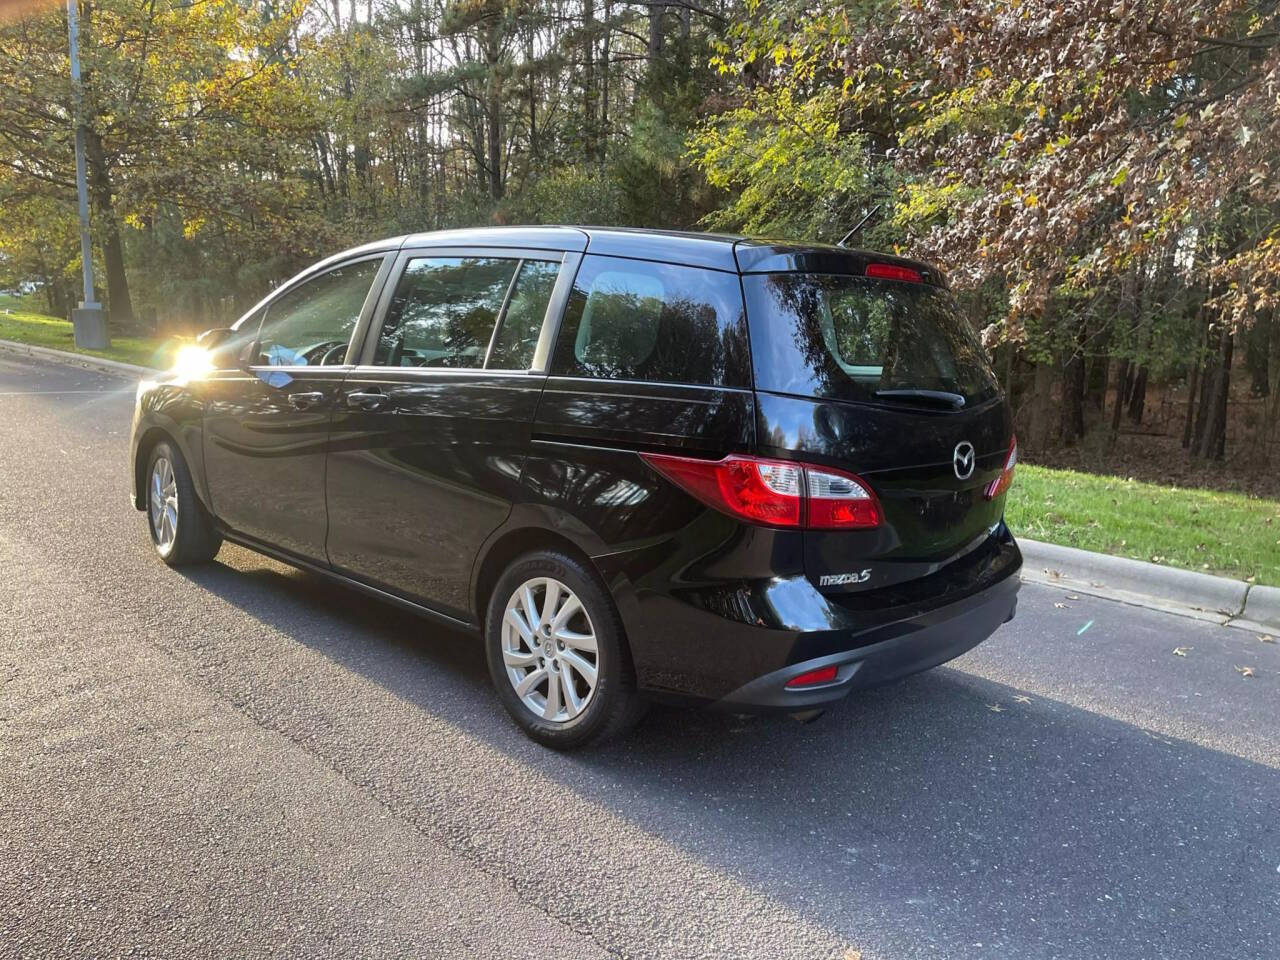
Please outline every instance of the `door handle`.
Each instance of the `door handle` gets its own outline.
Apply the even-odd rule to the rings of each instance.
[[[298,392],[288,394],[288,401],[296,410],[306,410],[319,403],[325,399],[325,393],[318,392]]]
[[[347,394],[346,400],[348,407],[368,412],[379,410],[387,404],[390,398],[375,387],[367,391],[358,391]]]

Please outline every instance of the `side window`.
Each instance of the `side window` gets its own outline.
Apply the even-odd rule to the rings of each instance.
[[[528,370],[531,365],[546,313],[561,266],[559,262],[524,260],[521,265],[504,315],[495,338],[487,366],[494,369]]]
[[[409,260],[398,282],[376,345],[374,363],[378,365],[465,368],[482,368],[501,307],[520,260],[504,258],[434,257]]]
[[[569,299],[556,350],[553,372],[560,375],[720,386],[749,386],[749,355],[741,291],[737,275],[684,266],[588,255],[583,261]]]
[[[382,263],[381,257],[331,269],[300,284],[268,304],[259,332],[258,365],[293,366],[343,363],[348,345],[369,291]]]

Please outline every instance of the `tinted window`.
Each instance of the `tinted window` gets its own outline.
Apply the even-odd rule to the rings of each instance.
[[[960,396],[968,405],[997,395],[998,385],[979,340],[946,290],[923,284],[834,275],[789,273],[745,276],[743,280],[750,318],[752,353],[757,388],[788,394],[881,403],[930,402],[930,398],[911,391],[929,391]]]
[[[745,387],[749,385],[748,358],[741,294],[737,275],[696,268],[600,256],[586,256],[574,284],[557,345],[554,371],[560,375]]]
[[[524,370],[530,369],[547,308],[560,270],[560,262],[528,260],[522,262],[504,315],[501,321],[487,365],[489,368]]]
[[[262,365],[291,366],[344,363],[346,348],[383,259],[376,258],[329,270],[294,287],[269,304],[259,330],[258,363]]]
[[[412,259],[407,264],[394,292],[377,344],[374,362],[379,365],[466,368],[481,368],[502,306],[519,260],[502,258],[433,257]]]

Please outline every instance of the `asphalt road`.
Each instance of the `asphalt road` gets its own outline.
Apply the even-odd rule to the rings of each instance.
[[[198,572],[172,572],[153,555],[143,520],[126,502],[126,446],[133,385],[105,375],[0,354],[0,956],[262,956],[878,958],[1275,958],[1280,953],[1280,650],[1252,634],[1027,584],[1016,621],[955,663],[848,701],[813,725],[656,708],[628,741],[565,757],[532,745],[509,723],[491,692],[477,644],[232,545]]]

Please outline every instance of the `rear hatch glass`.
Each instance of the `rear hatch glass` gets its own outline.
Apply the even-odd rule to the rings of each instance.
[[[1001,522],[1004,497],[986,500],[985,489],[999,475],[1012,435],[1011,418],[980,340],[945,289],[925,284],[835,274],[781,273],[744,276],[760,422],[758,433],[760,452],[835,466],[864,477],[882,503],[884,520],[876,529],[806,533],[806,572],[822,587],[842,592],[864,591],[926,576],[979,546]]]
[[[873,403],[960,407],[977,405],[998,395],[998,384],[978,338],[945,289],[924,284],[839,275],[789,273],[744,276],[752,327],[753,358],[757,388],[794,395]]]

